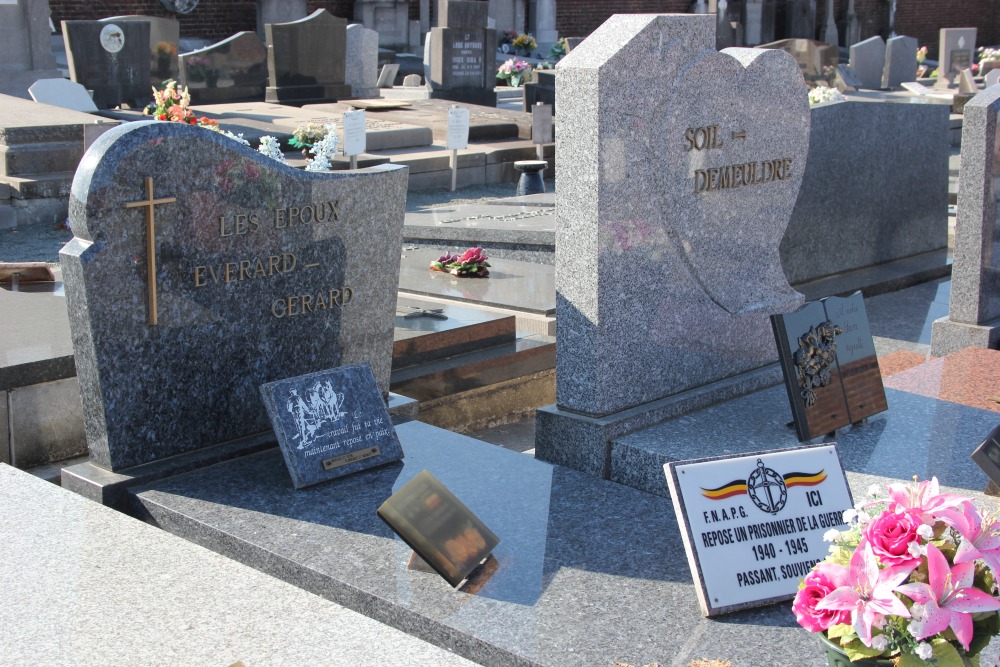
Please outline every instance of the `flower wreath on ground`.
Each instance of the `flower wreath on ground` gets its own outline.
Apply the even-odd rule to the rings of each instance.
[[[833,543],[828,556],[805,577],[791,607],[800,625],[813,632],[823,632],[832,643],[839,645],[852,661],[868,658],[890,658],[900,667],[934,664],[940,667],[979,666],[978,654],[1000,630],[995,572],[1000,568],[1000,518],[984,513],[967,498],[940,492],[937,478],[917,483],[915,477],[913,484],[897,483],[888,486],[888,498],[880,498],[877,485],[870,489],[871,500],[845,512],[844,521],[851,527],[844,531],[830,530],[825,538]]]
[[[429,265],[432,271],[446,272],[459,277],[488,277],[490,265],[487,261],[488,257],[482,247],[474,247],[469,249],[462,255],[452,254],[448,252]]]

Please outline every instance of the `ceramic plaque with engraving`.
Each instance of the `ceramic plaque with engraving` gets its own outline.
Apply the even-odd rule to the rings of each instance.
[[[469,135],[469,109],[455,106],[448,110],[447,143],[446,148],[450,150],[467,148]]]
[[[795,595],[800,580],[827,554],[828,545],[822,538],[830,528],[843,529],[842,513],[854,505],[835,443],[725,457],[718,457],[669,463],[664,468],[703,616],[713,616],[787,600]]]
[[[798,438],[805,441],[857,422],[887,409],[887,405],[879,367],[861,292],[846,298],[832,297],[808,303],[794,312],[772,315],[771,319]]]
[[[284,458],[296,489],[301,488],[401,459],[403,453],[369,363],[360,363],[264,384],[260,390]]]
[[[424,469],[380,506],[377,513],[417,554],[452,586],[457,588],[489,555],[501,540],[480,519],[429,472]]]

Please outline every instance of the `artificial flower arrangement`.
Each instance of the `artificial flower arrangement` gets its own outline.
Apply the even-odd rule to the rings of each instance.
[[[160,41],[155,48],[155,52],[157,55],[170,56],[177,54],[177,48],[172,42],[166,41]]]
[[[896,483],[888,486],[888,498],[878,498],[879,490],[874,484],[870,491],[872,500],[844,513],[847,531],[829,530],[825,539],[833,542],[829,555],[804,578],[791,608],[804,629],[823,634],[853,661],[865,658],[890,658],[897,667],[933,664],[939,667],[978,667],[978,655],[994,635],[1000,634],[1000,601],[996,596],[995,572],[1000,568],[1000,518],[980,511],[967,497],[940,493],[937,478],[917,483],[915,477],[913,484]]]
[[[498,70],[496,78],[503,80],[510,86],[518,88],[531,72],[533,68],[529,63],[512,58],[504,62]]]
[[[919,64],[923,64],[926,58],[928,50],[927,46],[922,46],[917,50],[916,55],[916,59]]]
[[[498,46],[508,45],[512,45],[514,41],[518,35],[515,31],[511,30],[507,30],[500,33],[498,39]]]
[[[537,40],[530,34],[519,34],[512,42],[512,46],[516,49],[520,49],[526,51],[534,51],[537,47]]]
[[[994,62],[1000,62],[1000,48],[995,48],[981,47],[978,49],[979,59],[979,63]]]
[[[298,126],[293,133],[293,137],[288,143],[293,147],[305,150],[310,149],[317,143],[323,140],[331,132],[329,124],[325,126],[315,123],[310,123]]]
[[[815,105],[826,102],[839,101],[843,101],[847,98],[837,89],[824,86],[818,86],[809,90],[808,95],[809,105]]]
[[[462,256],[448,252],[437,260],[431,263],[429,268],[433,271],[445,272],[460,277],[487,277],[489,273],[488,257],[480,246],[468,249]]]
[[[156,120],[185,123],[214,129],[218,129],[218,124],[215,120],[205,117],[198,118],[188,107],[190,103],[190,94],[187,88],[178,86],[176,80],[170,79],[163,83],[163,90],[152,89],[154,101],[144,108],[143,114],[153,116]]]
[[[306,167],[306,171],[324,171],[332,169],[332,162],[336,155],[338,139],[334,129],[333,124],[324,126],[324,136],[320,139],[311,145],[311,151],[314,157],[308,163]]]

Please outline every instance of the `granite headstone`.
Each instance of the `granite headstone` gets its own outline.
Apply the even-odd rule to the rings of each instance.
[[[881,89],[886,58],[886,45],[882,38],[876,35],[850,46],[850,58],[849,65],[854,74],[861,83],[861,87],[871,89]]]
[[[290,23],[269,24],[265,26],[267,48],[268,80],[265,101],[298,106],[308,103],[331,102],[352,97],[351,87],[345,83],[346,37],[346,20],[335,16],[325,9],[318,9],[307,17]]]
[[[100,20],[106,23],[117,23],[129,21],[142,21],[150,24],[149,48],[150,52],[150,82],[152,86],[158,86],[167,79],[176,79],[178,75],[178,46],[180,35],[180,23],[176,19],[139,15],[125,15],[112,17]]]
[[[25,98],[29,98],[28,89],[36,80],[61,77],[52,50],[50,34],[50,12],[48,0],[9,0],[0,4],[0,93]]]
[[[903,36],[889,37],[886,43],[885,63],[882,82],[882,88],[897,88],[904,82],[913,81],[916,76],[916,55],[918,44],[916,38]]]
[[[958,75],[963,69],[970,68],[974,61],[976,46],[977,28],[942,28],[939,33],[938,47],[939,75],[935,87],[952,87]]]
[[[497,105],[494,90],[496,69],[496,30],[486,28],[486,15],[488,3],[471,0],[440,0],[439,13],[443,27],[432,28],[429,51],[429,73],[425,77],[431,88],[431,97],[492,106]]]
[[[142,21],[125,21],[118,23],[70,20],[62,22],[62,32],[67,54],[67,61],[71,79],[93,91],[94,102],[100,109],[108,109],[124,103],[140,107],[151,100],[150,84],[149,23]]]
[[[1000,87],[994,86],[981,92],[965,105],[962,132],[962,169],[960,174],[952,283],[948,317],[937,320],[932,324],[932,354],[939,356],[971,346],[996,348],[1000,340],[1000,255],[994,251],[1000,215]]]
[[[259,101],[264,95],[267,82],[266,50],[255,32],[243,31],[202,49],[183,54],[179,58],[179,82],[188,88],[193,104],[212,104],[243,101]]]
[[[834,45],[808,39],[785,39],[761,45],[759,48],[778,49],[785,51],[791,55],[798,64],[805,80],[810,85],[819,85],[830,86],[835,77],[839,54],[838,48]]]
[[[988,72],[987,72],[984,78],[984,86],[989,87],[1000,83],[1000,69],[994,69]]]
[[[814,39],[816,31],[816,0],[788,0],[785,7],[786,31],[787,38],[797,38]]]
[[[369,360],[381,391],[388,391],[394,313],[406,185],[406,169],[387,165],[352,172],[312,173],[286,167],[222,135],[182,124],[147,121],[123,124],[102,135],[86,153],[74,178],[70,202],[70,222],[74,236],[60,254],[92,465],[116,471],[269,430],[258,387],[265,382]]]
[[[769,314],[797,309],[803,298],[787,285],[777,250],[801,185],[808,145],[810,117],[803,79],[795,60],[781,50],[731,49],[715,53],[714,15],[617,15],[611,18],[558,65],[557,92],[572,91],[560,106],[556,152],[560,183],[557,231],[557,405],[539,411],[538,457],[606,476],[607,441],[582,434],[616,413],[638,414],[653,402],[719,382],[731,387],[743,383],[738,377],[775,364],[777,356],[770,338]]]
[[[347,25],[346,33],[345,83],[351,86],[353,97],[362,98],[378,97],[378,73],[377,69],[379,41],[379,33],[358,24]]]
[[[384,401],[369,364],[365,362],[267,383],[259,388],[294,485],[298,489],[401,459],[403,454]]]
[[[392,88],[398,71],[400,67],[398,64],[392,63],[381,66],[381,67],[376,84],[378,88]]]

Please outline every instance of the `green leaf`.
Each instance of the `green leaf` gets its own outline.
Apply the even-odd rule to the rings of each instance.
[[[927,663],[915,655],[913,654],[904,654],[899,657],[898,667],[926,667]]]
[[[858,638],[842,646],[845,653],[852,662],[856,661],[862,658],[870,658],[883,655],[883,651],[874,649],[864,645],[860,638]]]
[[[852,626],[848,624],[839,624],[833,626],[827,630],[827,637],[831,640],[847,636],[854,633],[854,630]]]
[[[949,642],[942,640],[937,640],[932,643],[934,658],[936,661],[936,667],[968,667],[969,663],[963,660],[956,647]]]

